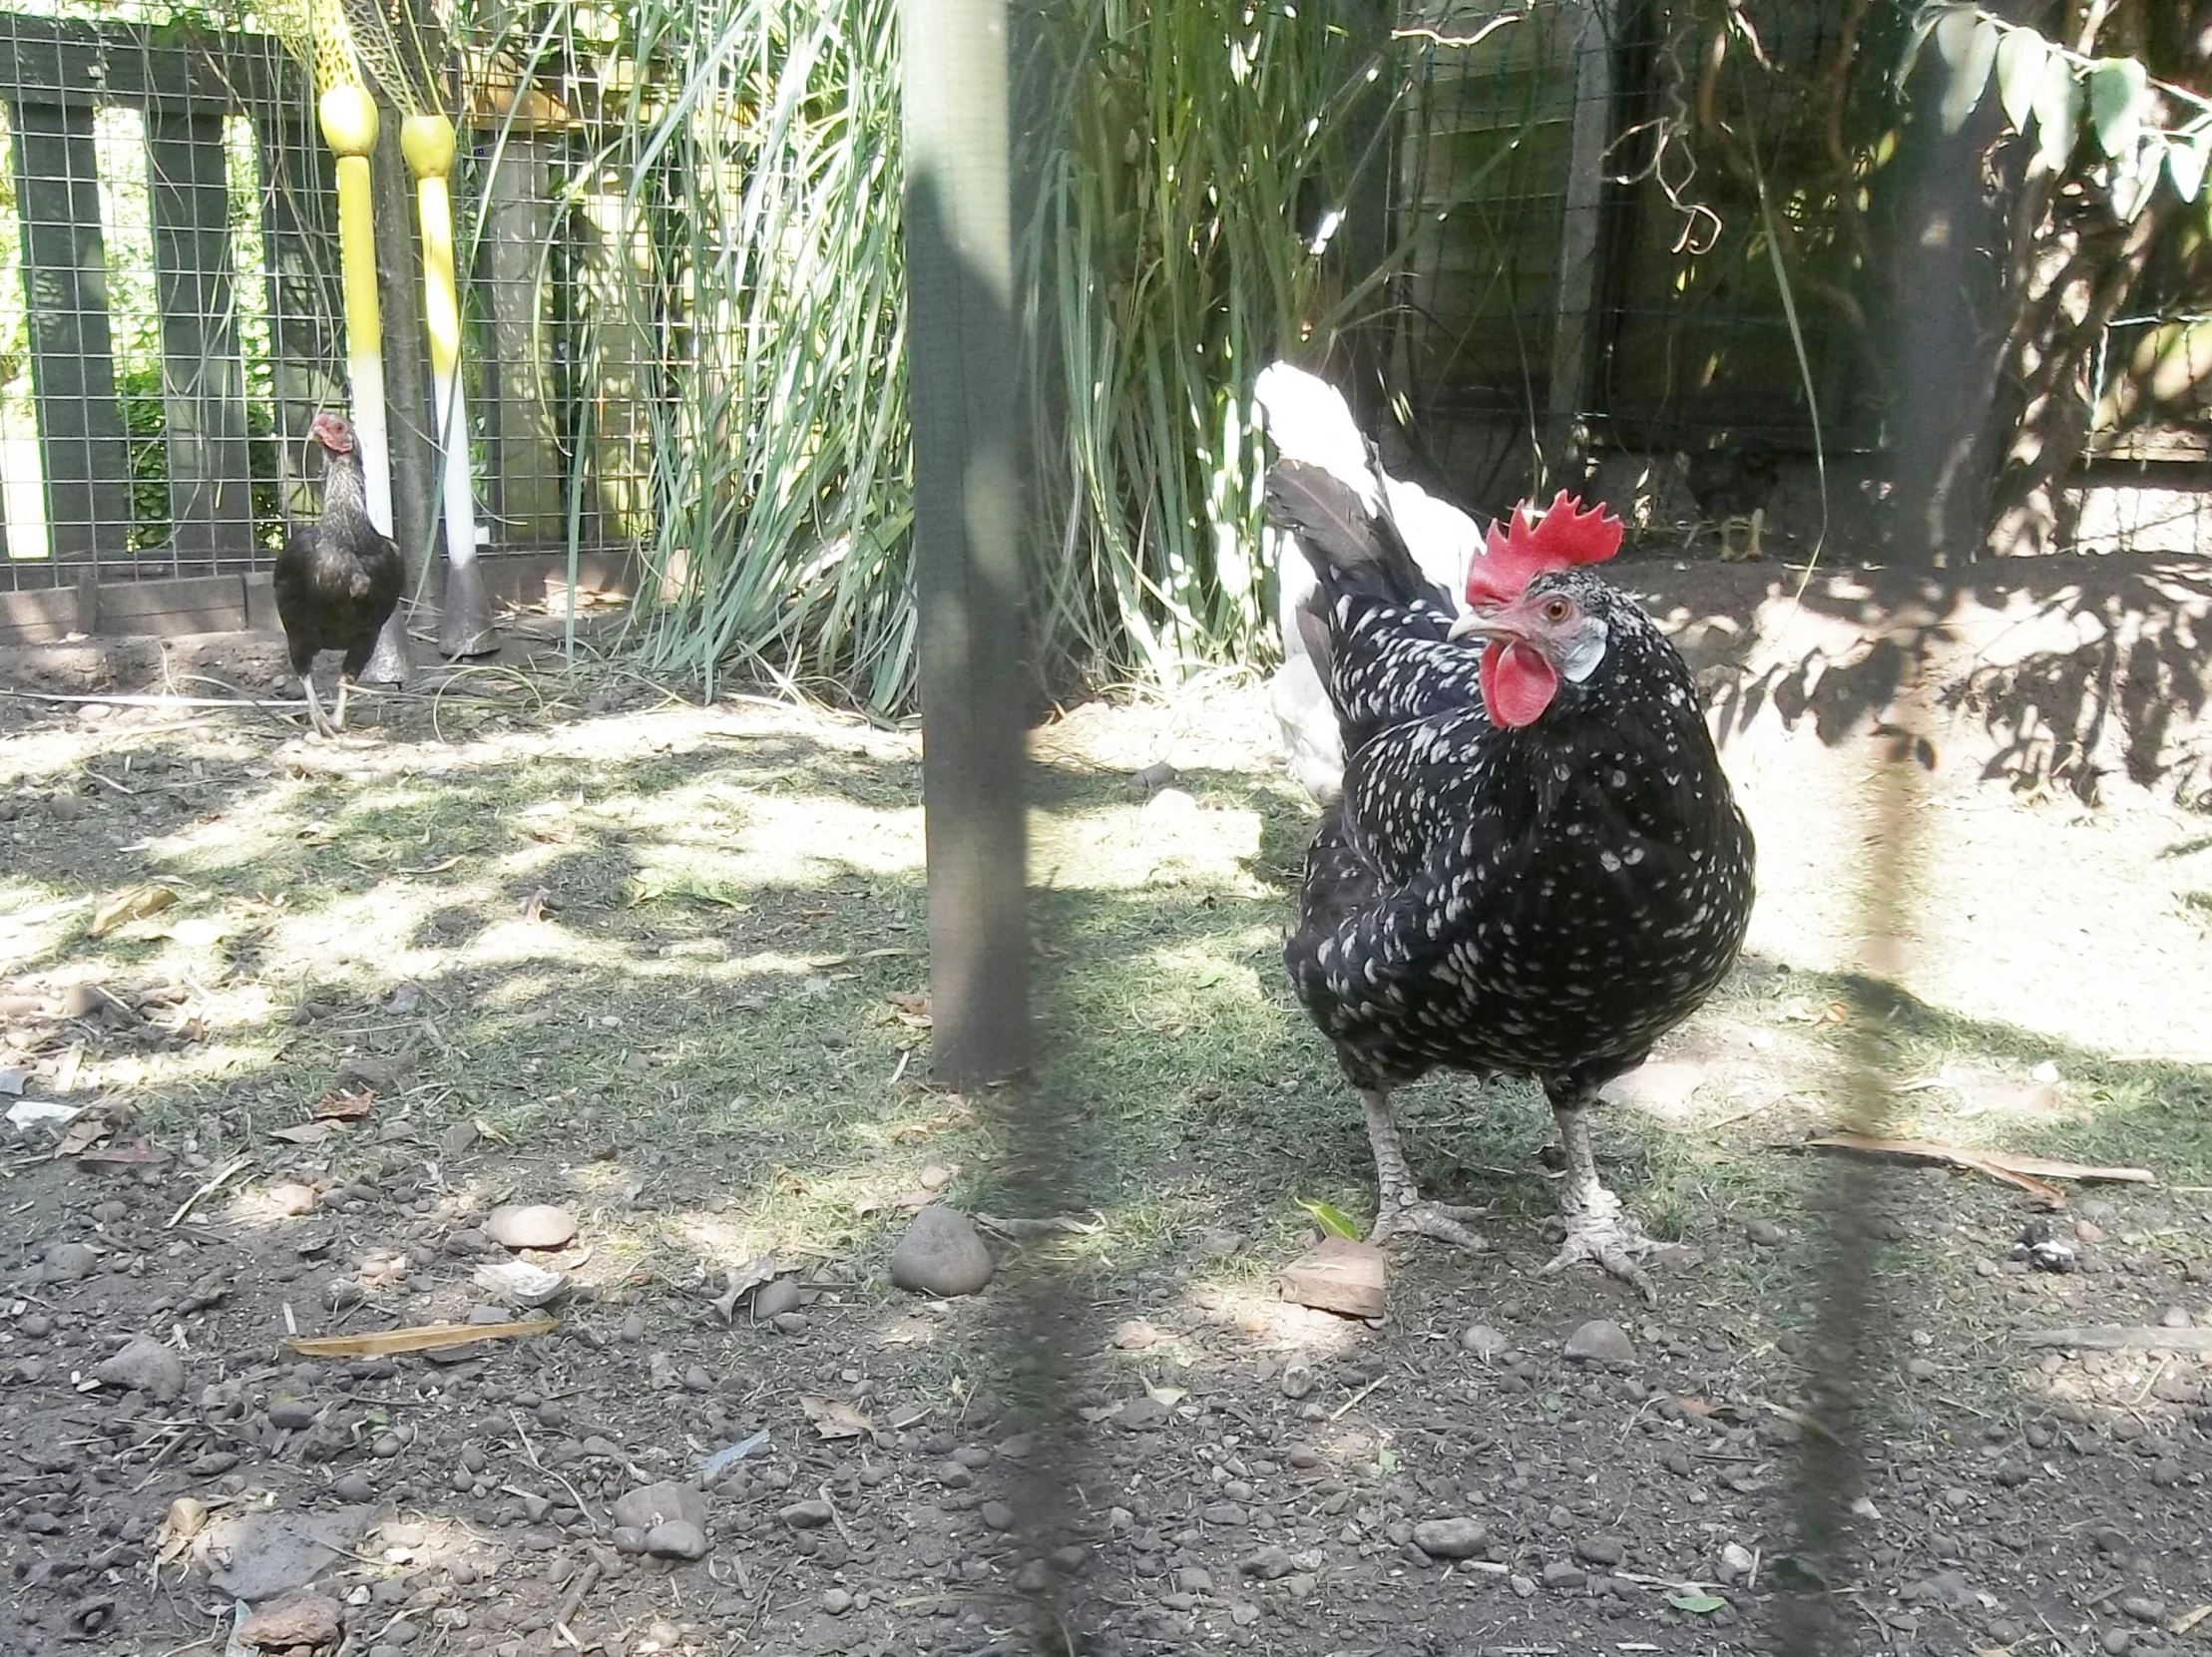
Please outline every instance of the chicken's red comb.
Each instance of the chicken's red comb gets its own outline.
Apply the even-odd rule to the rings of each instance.
[[[1466,589],[1467,602],[1475,608],[1513,603],[1536,576],[1610,559],[1619,549],[1624,527],[1600,505],[1583,511],[1578,500],[1561,490],[1538,523],[1530,520],[1530,503],[1524,502],[1512,515],[1504,535],[1495,522],[1489,528],[1483,553],[1471,562]]]

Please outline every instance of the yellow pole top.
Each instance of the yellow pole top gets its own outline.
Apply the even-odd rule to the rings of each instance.
[[[378,132],[378,114],[373,100],[366,90],[358,86],[336,85],[321,93],[318,106],[321,131],[331,150],[339,156],[367,157],[374,148]]]
[[[440,178],[450,175],[456,155],[456,134],[452,122],[442,114],[433,113],[411,116],[402,121],[401,146],[406,162],[417,179]]]

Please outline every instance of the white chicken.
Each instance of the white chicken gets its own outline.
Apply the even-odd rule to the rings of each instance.
[[[1270,681],[1270,702],[1279,723],[1288,770],[1317,803],[1326,805],[1340,796],[1344,761],[1338,718],[1298,621],[1316,584],[1315,573],[1288,537],[1268,529],[1263,537],[1278,577],[1278,619],[1285,659]],[[1313,375],[1278,362],[1261,371],[1254,388],[1266,431],[1283,458],[1320,466],[1338,477],[1365,477],[1371,469],[1370,448],[1335,389]],[[1470,516],[1411,482],[1392,478],[1372,463],[1372,474],[1382,479],[1385,507],[1426,578],[1456,598],[1464,593],[1469,563],[1482,546],[1482,529]]]

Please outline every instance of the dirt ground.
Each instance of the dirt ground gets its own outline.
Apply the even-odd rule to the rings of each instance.
[[[262,642],[0,661],[0,1648],[15,1654],[332,1649],[358,1654],[974,1653],[1028,1649],[1043,1613],[1095,1652],[1729,1653],[1772,1649],[1777,1605],[1808,1585],[1791,1537],[1792,1482],[1819,1420],[1805,1373],[1833,1158],[1803,1143],[1838,1120],[1852,1054],[1871,1050],[1900,1087],[1894,1131],[1952,1145],[2148,1168],[2151,1184],[2066,1181],[2062,1213],[1988,1175],[1882,1163],[1873,1211],[1884,1334],[1863,1402],[1878,1437],[1850,1579],[1823,1583],[1836,1651],[2186,1652],[2212,1636],[2212,828],[2202,747],[2204,569],[2091,560],[1965,583],[1934,607],[1913,846],[1915,923],[1900,956],[1862,941],[1866,786],[1888,745],[1897,667],[1870,617],[1898,583],[1651,561],[1623,567],[1700,664],[1761,849],[1761,904],[1744,968],[1600,1120],[1607,1172],[1650,1227],[1686,1245],[1652,1309],[1594,1273],[1544,1278],[1548,1115],[1527,1087],[1438,1078],[1407,1094],[1413,1148],[1433,1191],[1489,1208],[1489,1252],[1398,1251],[1380,1327],[1285,1305],[1274,1277],[1313,1237],[1302,1200],[1367,1214],[1373,1190],[1356,1108],[1282,986],[1277,953],[1310,811],[1272,762],[1263,695],[1229,682],[1128,706],[1086,705],[1039,731],[1034,863],[1039,1070],[1022,1093],[960,1098],[929,1086],[918,742],[911,734],[753,700],[693,706],[604,660],[512,659],[366,704],[341,743],[308,744],[282,711],[55,700],[153,684],[221,696],[273,674]],[[934,1199],[971,1214],[1070,1223],[992,1236],[1000,1274],[981,1294],[937,1301],[891,1287],[891,1255],[912,1210]],[[292,1338],[366,1336],[448,1320],[495,1332],[432,1354],[302,1356]],[[503,1247],[516,1205],[552,1205],[542,1250]],[[1864,1030],[1863,974],[1877,961],[1903,992]],[[1620,1326],[1609,1361],[1565,1356],[1592,1319]],[[2023,1235],[2071,1249],[2073,1271],[2032,1270]],[[2036,1338],[2085,1325],[2119,1344]]]

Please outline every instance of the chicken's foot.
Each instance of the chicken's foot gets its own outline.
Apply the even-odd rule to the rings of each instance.
[[[312,732],[317,736],[334,738],[335,730],[322,708],[314,688],[310,672],[300,674],[300,682]],[[341,706],[342,710],[342,683],[341,679]]]
[[[1566,1158],[1566,1173],[1560,1201],[1566,1236],[1558,1253],[1544,1270],[1548,1275],[1586,1260],[1637,1289],[1647,1302],[1655,1304],[1658,1296],[1651,1280],[1636,1261],[1656,1246],[1625,1210],[1619,1198],[1604,1185],[1597,1172],[1584,1109],[1578,1103],[1554,1105],[1554,1114]]]
[[[1477,1252],[1488,1246],[1481,1237],[1469,1229],[1465,1222],[1482,1217],[1483,1210],[1424,1200],[1407,1162],[1388,1091],[1363,1089],[1361,1096],[1377,1171],[1379,1208],[1368,1240],[1379,1244],[1400,1233],[1419,1234]]]
[[[336,730],[343,730],[346,723],[348,694],[351,682],[351,675],[341,672],[339,677],[333,723]]]

